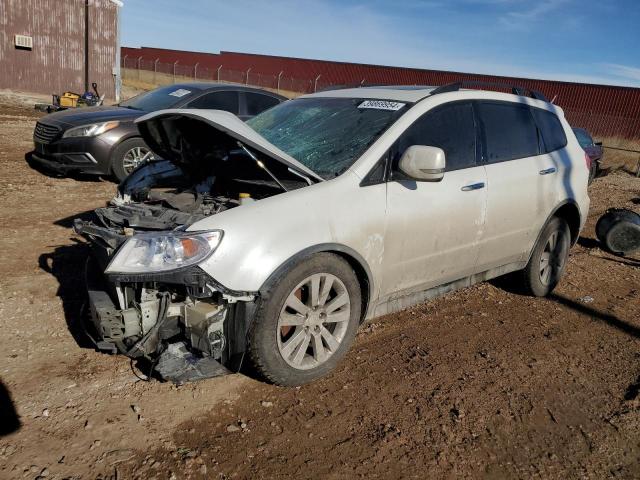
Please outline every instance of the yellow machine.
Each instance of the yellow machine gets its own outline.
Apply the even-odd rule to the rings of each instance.
[[[54,94],[52,97],[52,104],[36,104],[34,109],[49,113],[53,111],[57,111],[72,108],[88,106],[99,106],[103,104],[104,96],[99,94],[96,83],[92,83],[93,92],[86,92],[82,95],[68,91],[60,95]]]

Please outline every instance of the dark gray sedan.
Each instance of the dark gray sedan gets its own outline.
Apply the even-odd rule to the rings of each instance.
[[[116,106],[92,107],[67,110],[49,114],[38,121],[34,133],[34,150],[29,157],[31,164],[61,174],[74,173],[112,175],[121,181],[139,165],[151,157],[152,153],[141,137],[133,120],[147,113],[170,108],[189,108],[222,110],[230,112],[245,120],[285,100],[282,96],[259,89],[228,84],[210,83],[183,83],[162,87],[139,95]]]

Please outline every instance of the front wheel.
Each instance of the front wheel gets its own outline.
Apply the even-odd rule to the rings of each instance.
[[[554,216],[546,225],[542,231],[534,248],[528,264],[522,272],[524,289],[527,294],[540,297],[548,295],[558,283],[564,271],[571,243],[570,231],[566,220]]]
[[[333,254],[321,253],[310,257],[294,266],[284,275],[272,289],[264,294],[249,335],[249,353],[252,361],[259,373],[274,383],[285,386],[298,386],[314,380],[329,373],[346,354],[355,336],[359,323],[361,311],[361,292],[355,272],[345,260]]]
[[[130,138],[119,144],[113,151],[111,161],[111,170],[118,181],[121,182],[140,165],[145,162],[153,159],[153,154],[150,149],[141,138]]]

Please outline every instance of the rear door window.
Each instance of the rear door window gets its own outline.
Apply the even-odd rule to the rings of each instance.
[[[208,93],[200,97],[195,99],[188,104],[188,108],[203,109],[211,109],[222,110],[233,113],[237,115],[239,111],[239,97],[237,91],[218,91]]]
[[[479,117],[483,126],[485,145],[484,160],[490,164],[538,155],[540,154],[538,131],[529,107],[525,105],[521,105],[504,102],[478,102]]]
[[[411,125],[399,140],[398,148],[400,156],[409,147],[413,145],[422,145],[438,147],[444,151],[446,162],[446,172],[476,166],[476,133],[472,103],[464,102],[458,103],[446,104],[428,112]]]
[[[536,122],[542,136],[545,152],[548,153],[558,150],[565,147],[567,143],[567,139],[564,130],[560,121],[554,113],[538,108],[532,108],[531,110]]]
[[[246,115],[254,116],[280,103],[279,99],[266,95],[250,92],[245,92],[246,106]]]

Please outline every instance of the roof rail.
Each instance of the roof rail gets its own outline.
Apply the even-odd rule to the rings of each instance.
[[[524,96],[528,96],[535,99],[549,102],[545,95],[538,91],[518,86],[507,84],[488,82],[480,81],[464,80],[443,85],[436,88],[429,95],[433,95],[450,92],[457,91],[465,87],[472,87],[476,86],[483,87],[492,87],[496,89],[510,89],[514,95]]]

